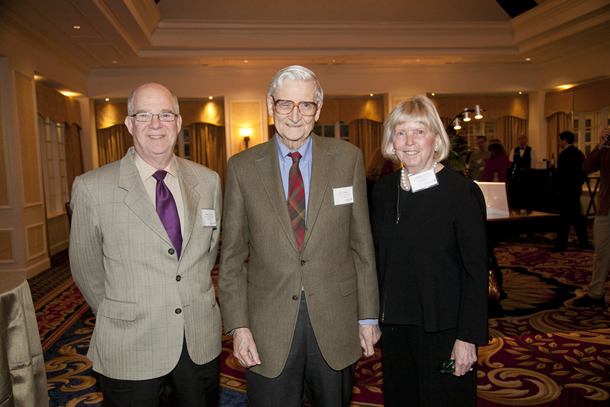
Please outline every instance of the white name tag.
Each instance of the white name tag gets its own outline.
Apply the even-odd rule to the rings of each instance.
[[[201,211],[202,219],[202,223],[203,227],[216,227],[216,222],[215,211],[211,209],[202,209]]]
[[[411,189],[414,193],[419,191],[425,189],[438,185],[438,182],[433,168],[429,170],[413,175],[409,174],[409,181],[411,185]]]
[[[335,206],[339,205],[350,204],[354,202],[353,193],[353,185],[348,187],[338,188],[333,188],[334,202]]]

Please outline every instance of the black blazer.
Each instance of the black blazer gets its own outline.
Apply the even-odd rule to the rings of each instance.
[[[437,175],[439,185],[416,193],[406,192],[399,188],[400,170],[380,179],[375,186],[373,194],[372,227],[375,248],[381,300],[380,323],[421,326],[427,333],[457,328],[457,339],[472,343],[487,343],[488,262],[486,236],[486,213],[484,197],[479,187],[472,181],[466,179],[445,167]]]

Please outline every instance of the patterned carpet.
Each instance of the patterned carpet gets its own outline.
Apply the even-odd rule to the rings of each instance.
[[[549,253],[541,243],[550,245],[548,235],[521,238],[534,244],[523,244],[518,237],[509,244],[503,243],[495,251],[503,273],[506,297],[500,302],[506,316],[490,320],[490,344],[479,348],[478,405],[485,407],[512,405],[527,406],[610,406],[610,315],[608,308],[582,309],[571,307],[572,302],[589,283],[593,251],[572,249],[563,253]],[[102,406],[101,395],[95,374],[85,356],[95,319],[70,278],[66,251],[52,257],[52,269],[29,280],[34,299],[45,357],[51,406]],[[361,360],[357,368],[352,407],[383,406],[381,356],[378,348],[373,358]],[[232,356],[231,336],[223,336],[221,379],[221,407],[245,407],[245,372]]]

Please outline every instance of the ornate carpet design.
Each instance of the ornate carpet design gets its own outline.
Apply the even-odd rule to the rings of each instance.
[[[505,317],[490,319],[490,343],[479,348],[478,405],[484,407],[513,405],[528,406],[610,406],[610,315],[608,308],[582,309],[571,307],[572,302],[589,283],[593,251],[571,251],[563,253],[548,253],[545,246],[526,244],[501,244],[495,252],[503,272],[505,297],[501,302]],[[102,406],[101,395],[96,376],[85,356],[95,319],[70,278],[65,278],[61,284],[52,284],[43,279],[46,291],[33,287],[41,337],[44,347],[51,406]],[[380,349],[373,358],[360,360],[356,372],[352,407],[381,407],[383,403],[383,383]],[[232,336],[223,336],[223,348],[221,356],[221,407],[245,407],[245,371],[232,356]]]

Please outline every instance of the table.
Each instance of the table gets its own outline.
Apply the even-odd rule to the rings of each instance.
[[[496,243],[511,237],[529,233],[556,231],[559,214],[527,210],[511,209],[509,215],[488,215],[487,222],[488,240]]]
[[[26,279],[18,274],[4,272],[0,272],[0,407],[49,407],[46,373],[37,322],[30,290]]]

